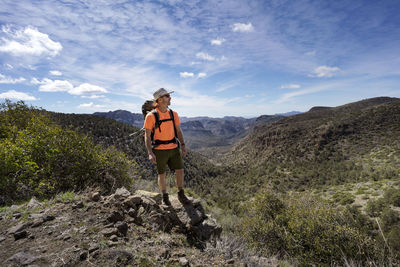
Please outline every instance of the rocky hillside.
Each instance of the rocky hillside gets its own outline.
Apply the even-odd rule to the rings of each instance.
[[[215,245],[221,234],[221,228],[214,219],[205,213],[200,200],[192,199],[192,204],[183,207],[176,198],[171,197],[172,207],[161,205],[161,194],[137,190],[133,195],[125,188],[119,188],[113,195],[103,196],[97,191],[88,191],[80,195],[66,193],[46,202],[40,202],[33,198],[29,203],[1,209],[0,218],[0,266],[152,266],[211,266],[244,265],[238,257],[231,255],[218,254],[211,244]]]
[[[225,161],[229,167],[229,173],[224,174],[211,181],[213,190],[211,194],[215,200],[225,207],[240,206],[241,201],[249,198],[262,187],[268,185],[283,191],[292,190],[304,190],[332,185],[388,179],[399,179],[400,172],[400,99],[396,98],[381,97],[361,101],[341,106],[328,108],[314,108],[305,113],[285,118],[273,123],[257,125],[253,132],[239,142]]]
[[[293,158],[300,160],[332,159],[336,156],[348,160],[355,159],[362,154],[369,153],[373,148],[388,146],[392,148],[397,155],[396,148],[400,141],[398,137],[400,132],[400,99],[395,98],[379,97],[332,108],[328,107],[314,107],[309,112],[285,118],[272,124],[259,124],[254,131],[237,145],[233,154],[238,155],[238,159],[243,158],[249,159],[249,155],[255,153],[259,162],[271,158],[286,160]],[[249,164],[256,164],[254,160]]]

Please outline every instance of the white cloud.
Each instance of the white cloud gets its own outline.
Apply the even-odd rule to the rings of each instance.
[[[45,78],[41,81],[40,81],[36,78],[32,78],[31,83],[34,84],[40,84],[39,91],[46,92],[68,92],[69,94],[76,95],[93,94],[102,93],[106,93],[108,92],[105,88],[87,83],[84,83],[78,86],[79,87],[74,87],[69,81],[65,80],[53,80],[46,78]]]
[[[0,74],[0,84],[14,84],[24,82],[26,79],[22,77],[16,79],[9,77],[3,76],[5,75]]]
[[[77,87],[75,87],[68,91],[71,94],[76,95],[89,94],[106,93],[108,92],[105,88],[87,83],[83,83]]]
[[[0,99],[14,99],[19,100],[30,101],[39,100],[33,96],[27,94],[22,92],[20,92],[13,90],[9,90],[9,91],[2,93],[0,93]]]
[[[211,40],[211,44],[213,45],[217,45],[218,46],[222,45],[222,42],[223,44],[226,40],[223,38],[219,39],[217,39]]]
[[[26,55],[33,55],[37,56],[44,55],[54,56],[58,54],[62,49],[62,45],[58,42],[51,40],[47,34],[39,32],[36,28],[31,27],[27,27],[24,29],[12,31],[10,27],[2,26],[2,32],[7,36],[0,39],[0,52],[4,52],[9,53],[13,55],[19,56]]]
[[[5,64],[4,66],[8,69],[13,69],[14,67],[10,64]]]
[[[252,23],[245,24],[241,23],[234,23],[231,27],[234,32],[250,32],[254,31],[254,27],[253,27]]]
[[[296,84],[290,84],[286,85],[282,85],[281,88],[282,89],[297,89],[301,87],[300,85]]]
[[[340,71],[340,68],[336,67],[320,66],[316,68],[315,68],[313,72],[308,76],[313,77],[331,77],[339,71]]]
[[[215,61],[215,57],[212,56],[207,53],[203,52],[200,52],[196,54],[196,57],[203,60],[210,61]]]
[[[316,51],[314,50],[312,51],[306,52],[305,55],[308,56],[315,56],[316,55]]]
[[[194,77],[194,73],[184,72],[180,72],[180,77],[186,78],[190,77]]]
[[[92,95],[88,96],[82,95],[81,98],[95,99],[104,98],[106,97],[103,95]]]
[[[49,73],[54,76],[61,76],[62,74],[62,72],[55,70],[51,70]]]
[[[92,102],[88,103],[84,103],[79,105],[78,108],[83,109],[88,109],[92,110],[97,109],[101,109],[105,107],[102,105],[97,105]]]
[[[43,84],[46,82],[40,81],[36,78],[35,77],[31,79],[31,83],[34,84]]]
[[[73,85],[69,82],[65,80],[54,80],[54,81],[47,78],[45,78],[41,81],[35,78],[32,78],[31,83],[34,84],[40,84],[39,91],[44,92],[60,92],[69,91],[73,89]]]
[[[198,74],[198,78],[203,78],[207,76],[207,74],[202,72],[201,72],[199,73]]]
[[[300,96],[305,95],[316,93],[324,91],[335,90],[337,90],[337,88],[344,88],[349,87],[349,84],[353,84],[355,82],[351,80],[345,80],[347,81],[342,81],[324,82],[305,89],[287,93],[283,94],[279,99],[275,101],[275,104],[281,104],[289,101],[293,99],[292,98]]]

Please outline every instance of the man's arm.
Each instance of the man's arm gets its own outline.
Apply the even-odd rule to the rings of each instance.
[[[176,126],[177,136],[179,140],[181,145],[182,155],[184,157],[185,157],[187,152],[186,149],[184,141],[183,134],[179,125]]]
[[[151,130],[145,129],[145,143],[147,151],[149,156],[149,160],[154,164],[156,164],[156,158],[152,150],[151,137]]]

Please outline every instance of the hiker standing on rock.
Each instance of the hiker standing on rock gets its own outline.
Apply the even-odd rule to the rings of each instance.
[[[171,170],[175,170],[176,176],[176,182],[178,189],[178,200],[183,204],[188,204],[190,203],[189,199],[185,196],[183,188],[184,178],[184,166],[183,157],[185,157],[187,152],[185,146],[182,132],[180,126],[180,121],[177,113],[168,108],[171,103],[171,98],[170,94],[174,91],[168,92],[162,87],[153,94],[155,106],[155,110],[151,111],[146,115],[144,124],[145,132],[145,142],[150,161],[157,165],[158,179],[158,184],[163,197],[163,203],[167,205],[171,205],[166,188],[166,167],[167,163]]]

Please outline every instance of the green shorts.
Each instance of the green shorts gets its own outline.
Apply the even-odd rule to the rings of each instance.
[[[154,155],[155,153],[157,165],[157,170],[158,174],[162,174],[166,172],[166,167],[167,163],[168,165],[171,170],[176,170],[185,168],[184,167],[184,163],[179,149],[175,147],[175,149],[164,150],[160,150],[154,149],[153,151]]]

